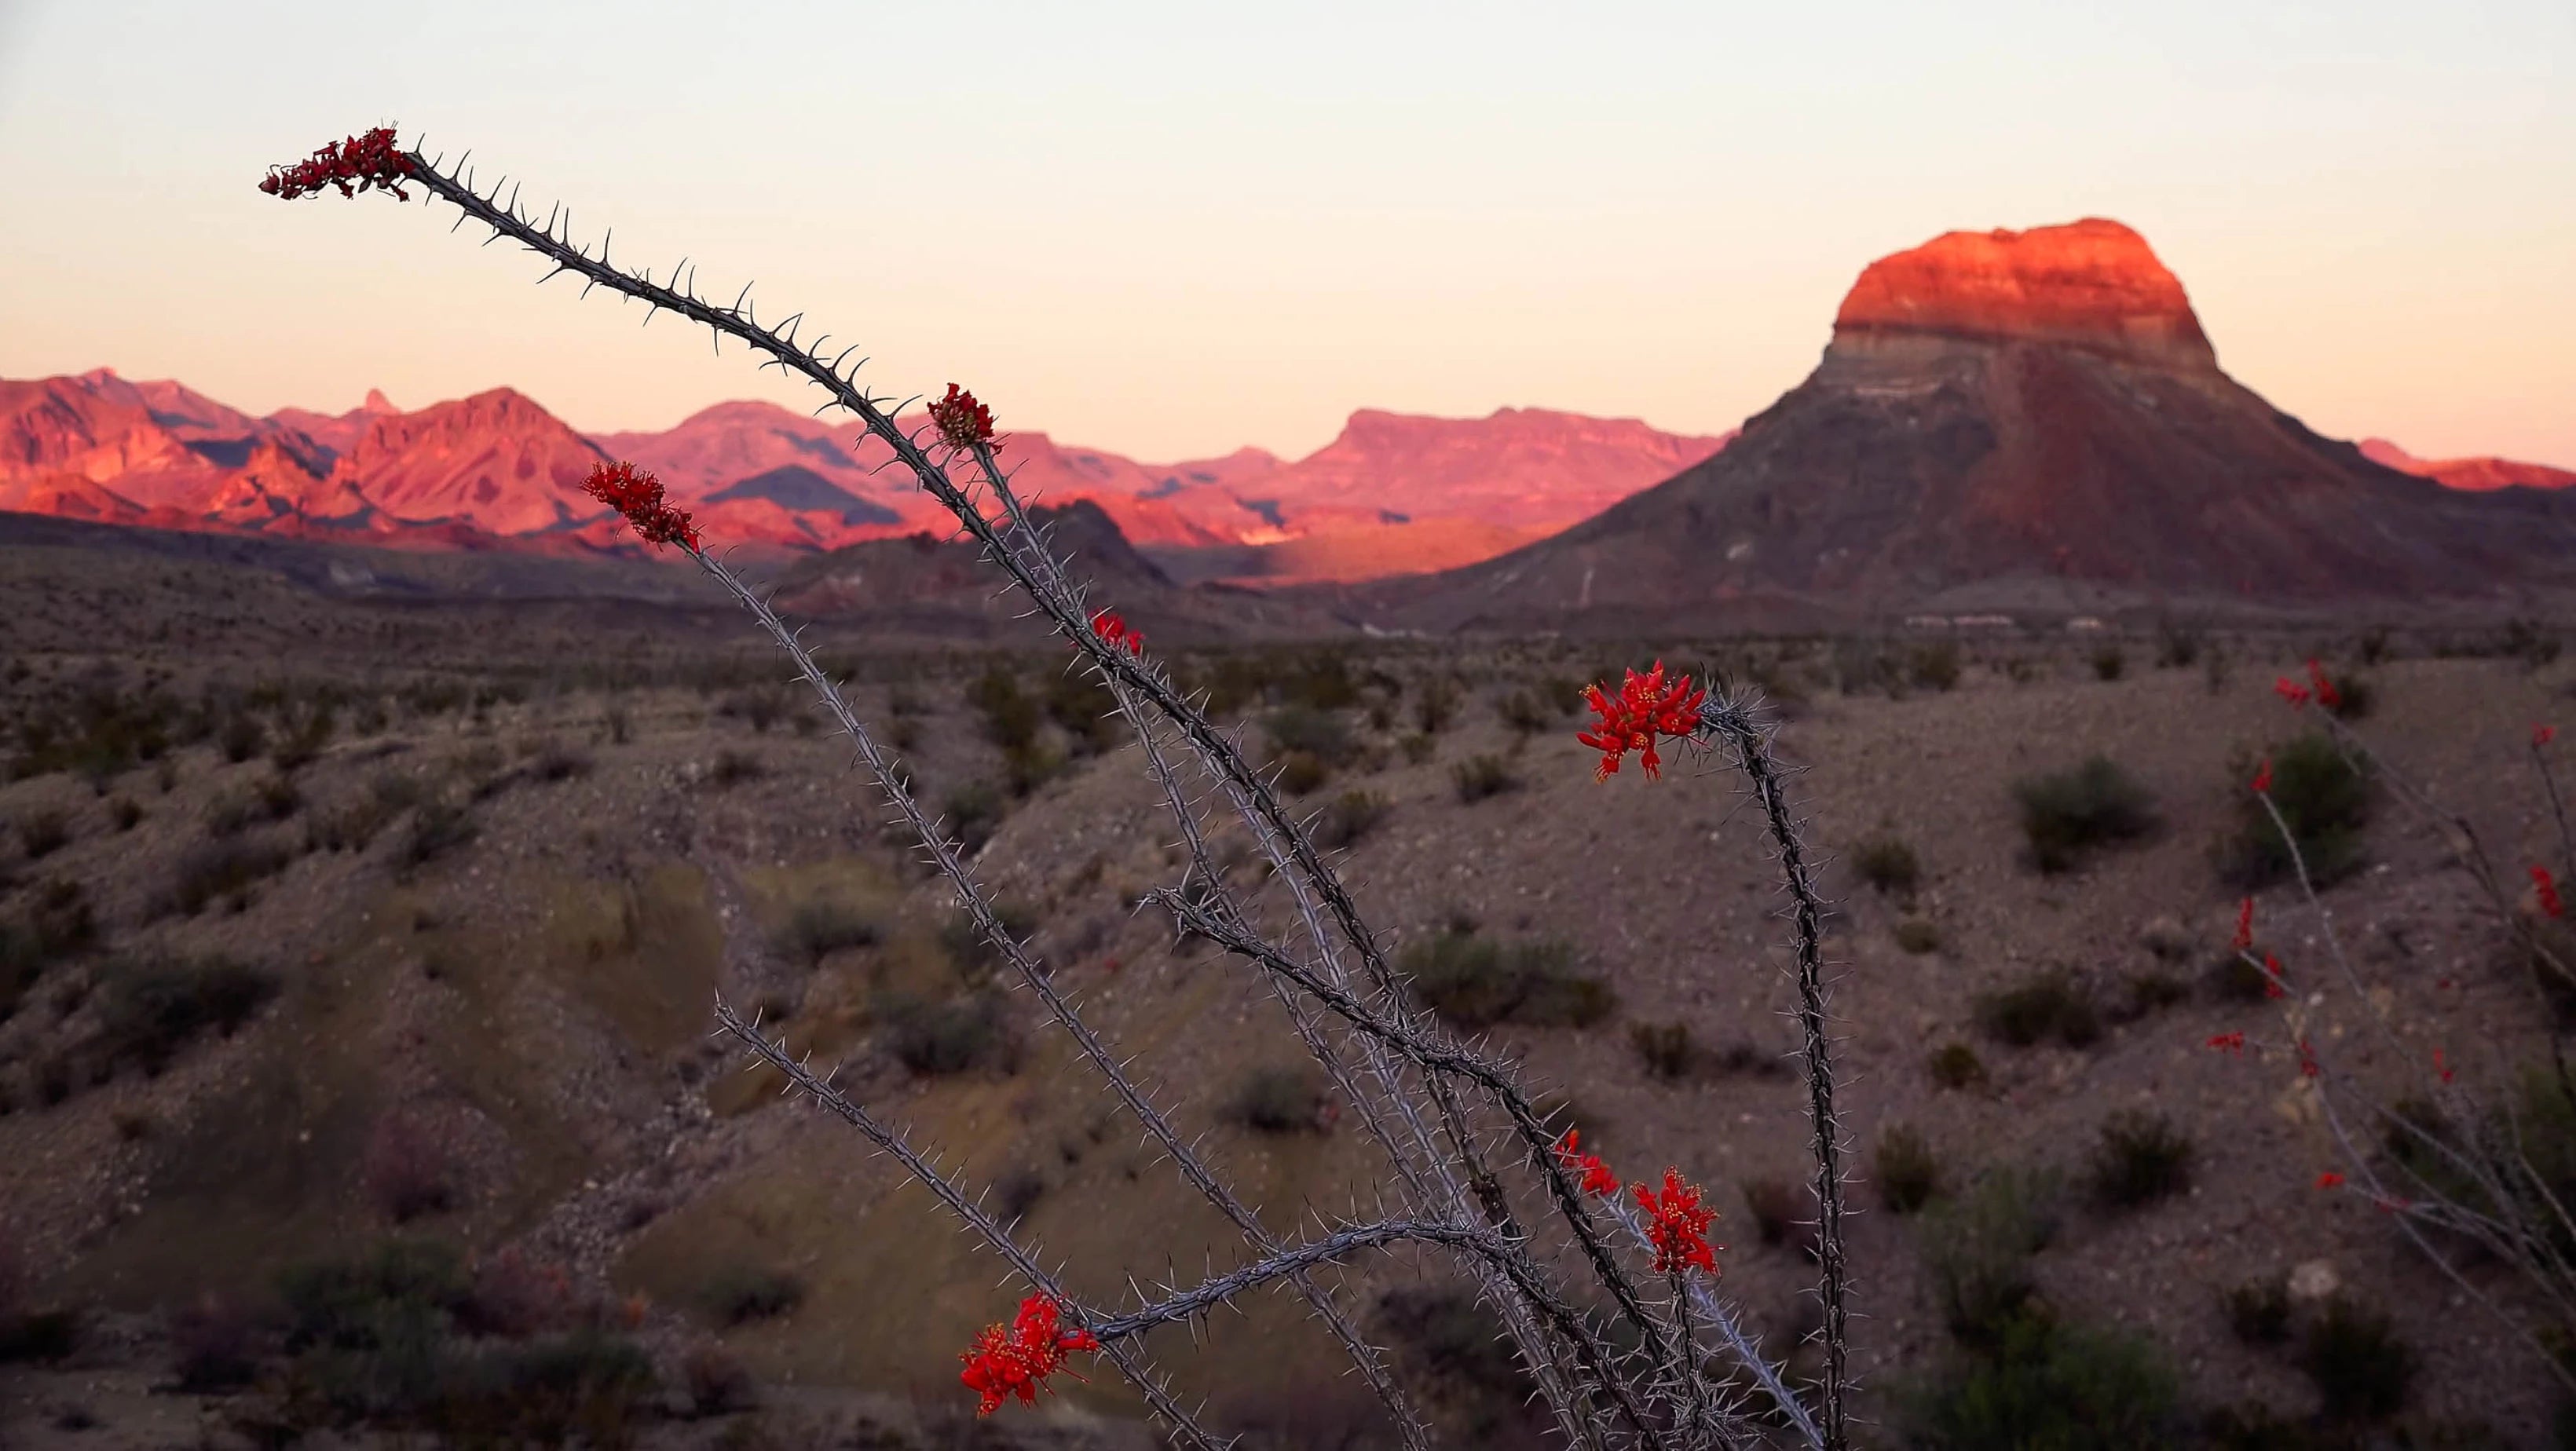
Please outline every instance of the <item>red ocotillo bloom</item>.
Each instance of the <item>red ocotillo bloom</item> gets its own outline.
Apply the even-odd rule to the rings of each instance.
[[[595,464],[583,487],[588,495],[616,509],[645,541],[657,544],[681,544],[693,552],[700,548],[700,535],[687,511],[676,509],[665,503],[663,486],[654,475],[622,460],[612,464]]]
[[[2231,950],[2241,952],[2249,950],[2253,943],[2252,923],[2254,900],[2248,895],[2241,903],[2237,924],[2231,942]]]
[[[1679,1179],[1677,1168],[1667,1167],[1660,1196],[1643,1183],[1632,1186],[1632,1191],[1651,1218],[1646,1231],[1656,1251],[1654,1270],[1659,1273],[1693,1265],[1714,1276],[1719,1272],[1704,1234],[1716,1213],[1700,1205],[1702,1190]]]
[[[931,404],[929,412],[943,440],[954,448],[967,449],[979,443],[990,443],[993,437],[993,420],[991,410],[977,401],[973,395],[951,382],[945,397]]]
[[[2294,709],[2302,708],[2309,702],[2310,693],[2307,687],[2301,685],[2287,677],[2277,677],[2274,689]]]
[[[2302,1075],[2308,1078],[2315,1078],[2321,1076],[2321,1067],[2307,1039],[2302,1038],[2297,1041],[2297,1051],[2299,1056]]]
[[[1122,647],[1140,656],[1144,645],[1142,632],[1129,627],[1118,614],[1104,608],[1092,617],[1091,626],[1096,635],[1113,647]]]
[[[2344,1176],[2334,1171],[2324,1171],[2318,1175],[2315,1186],[2319,1189],[2329,1189],[2342,1186],[2345,1182]]]
[[[325,145],[304,161],[285,168],[272,167],[258,189],[286,200],[318,193],[325,185],[336,186],[345,198],[373,187],[393,193],[399,202],[409,200],[399,181],[416,173],[412,158],[395,144],[395,129],[381,126],[358,136]]]
[[[1688,737],[1698,729],[1698,712],[1706,697],[1706,690],[1693,690],[1691,677],[1683,675],[1667,688],[1660,659],[1644,677],[1628,670],[1619,695],[1614,701],[1598,684],[1586,688],[1587,701],[1598,718],[1592,730],[1577,732],[1580,743],[1603,753],[1596,771],[1596,781],[1617,772],[1627,751],[1640,751],[1641,765],[1649,779],[1659,779],[1661,759],[1656,748],[1656,736]]]
[[[2539,907],[2550,918],[2563,918],[2564,906],[2553,877],[2546,867],[2534,865],[2530,870]]]
[[[2266,973],[2266,997],[2277,999],[2286,996],[2284,971],[2276,956],[2267,952],[2264,957],[2264,965]]]
[[[1582,1192],[1603,1195],[1614,1195],[1619,1187],[1618,1181],[1598,1155],[1579,1152],[1579,1129],[1569,1128],[1564,1138],[1555,1148],[1559,1163],[1569,1173],[1580,1172],[1582,1176],[1580,1186]]]
[[[2270,789],[2273,777],[2271,760],[2267,757],[2263,760],[2259,769],[2251,784],[2251,790],[2258,795],[2266,792]]]
[[[1047,1389],[1046,1378],[1062,1368],[1068,1351],[1097,1351],[1099,1340],[1087,1330],[1060,1331],[1061,1306],[1050,1296],[1040,1292],[1024,1299],[1013,1326],[991,1324],[980,1333],[972,1349],[960,1355],[967,1364],[960,1381],[981,1395],[978,1416],[988,1415],[1014,1394],[1025,1404],[1034,1404],[1037,1390]]]
[[[2205,1045],[2212,1049],[2232,1052],[2241,1056],[2245,1043],[2245,1035],[2241,1030],[2212,1035]]]
[[[2307,663],[2315,697],[2319,704],[2329,709],[2337,708],[2343,703],[2339,691],[2323,669],[2317,659],[2311,658]]]
[[[2438,1047],[2433,1050],[2433,1064],[2440,1081],[2446,1085],[2454,1081],[2455,1070],[2446,1063],[2444,1050]]]
[[[2555,726],[2546,724],[2535,724],[2532,729],[2531,741],[2534,748],[2545,747],[2553,741],[2556,734]]]

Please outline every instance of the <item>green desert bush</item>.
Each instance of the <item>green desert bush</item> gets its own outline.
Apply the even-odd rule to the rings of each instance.
[[[1917,1240],[1934,1299],[1953,1335],[1972,1345],[1990,1345],[2001,1339],[2037,1290],[2030,1261],[2053,1241],[2060,1227],[2063,1192],[2057,1177],[2047,1170],[2006,1167],[1987,1172],[1964,1193],[1937,1201],[1922,1214]]]
[[[2415,1355],[2396,1335],[2390,1318],[2338,1297],[2329,1302],[2321,1316],[2309,1328],[2298,1362],[2318,1390],[2327,1418],[2340,1421],[2376,1420],[2392,1416],[2405,1408],[2416,1367]]]
[[[1938,1158],[1927,1140],[1910,1126],[1899,1124],[1884,1128],[1874,1148],[1873,1175],[1882,1202],[1891,1214],[1912,1214],[1928,1205],[1940,1188],[1940,1168]]]
[[[2271,772],[2269,795],[2287,827],[2312,880],[2321,888],[2348,878],[2364,864],[2363,831],[2371,816],[2372,794],[2368,779],[2323,732],[2311,732],[2274,751],[2268,759]],[[2250,893],[2288,880],[2294,875],[2291,849],[2260,799],[2246,788],[2261,768],[2260,763],[2241,757],[2232,768],[2238,823],[2217,854],[2218,872],[2232,886]]]
[[[1239,1084],[1230,1105],[1232,1117],[1255,1131],[1270,1135],[1284,1135],[1319,1129],[1325,1093],[1311,1070],[1301,1066],[1255,1068]]]
[[[1988,1034],[2013,1047],[2030,1047],[2053,1035],[2069,1048],[2083,1049],[2099,1039],[2101,1030],[2098,1012],[2086,988],[2064,970],[2044,970],[2006,989],[1978,996],[1975,1005],[1976,1020]]]
[[[2113,1115],[2104,1124],[2092,1158],[2092,1183],[2097,1200],[2113,1209],[2134,1209],[2187,1190],[2194,1151],[2191,1141],[2164,1116],[2140,1110],[2123,1110]]]
[[[1921,866],[1916,853],[1908,842],[1893,836],[1881,836],[1864,841],[1853,848],[1851,855],[1853,869],[1860,879],[1882,894],[1910,897],[1921,884]]]
[[[2032,863],[2044,873],[2068,870],[2099,849],[2145,837],[2159,823],[2151,793],[2108,757],[2095,755],[2073,770],[2023,779],[2012,787]]]
[[[1470,804],[1517,789],[1523,783],[1501,756],[1479,753],[1452,767],[1453,786],[1460,801]]]
[[[1985,1078],[1984,1065],[1968,1043],[1953,1041],[1934,1051],[1928,1058],[1927,1071],[1937,1086],[1948,1089],[1963,1089],[1982,1082]]]
[[[1424,1004],[1451,1025],[1473,1029],[1508,1023],[1526,1026],[1589,1026],[1610,1014],[1616,997],[1606,982],[1576,973],[1573,946],[1553,939],[1502,944],[1453,928],[1407,946],[1397,965]]]
[[[2148,1341],[2134,1335],[2063,1323],[2027,1312],[2010,1318],[1990,1348],[1965,1356],[1906,1398],[1901,1418],[1907,1446],[1920,1451],[2160,1451],[2186,1444],[2188,1428],[2177,1378]]]
[[[124,960],[108,964],[100,973],[98,1025],[92,1047],[109,1066],[132,1065],[150,1076],[160,1073],[185,1045],[208,1032],[230,1037],[279,992],[278,978],[265,970],[223,957],[167,960]]]

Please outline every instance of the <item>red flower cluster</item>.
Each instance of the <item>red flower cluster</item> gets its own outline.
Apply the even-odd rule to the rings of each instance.
[[[2531,744],[2535,749],[2548,746],[2554,739],[2556,734],[2555,726],[2544,724],[2535,724],[2532,729]]]
[[[2273,777],[2271,760],[2266,757],[2251,784],[2252,791],[2259,796],[2270,789]]]
[[[1569,1128],[1564,1138],[1555,1148],[1560,1165],[1570,1174],[1580,1172],[1582,1176],[1580,1187],[1582,1192],[1603,1195],[1614,1195],[1619,1187],[1619,1182],[1598,1155],[1579,1152],[1579,1129]]]
[[[1648,1235],[1657,1252],[1653,1268],[1658,1273],[1693,1265],[1714,1276],[1719,1272],[1704,1234],[1716,1214],[1701,1205],[1701,1190],[1680,1180],[1676,1168],[1667,1168],[1660,1197],[1643,1183],[1632,1186],[1632,1191],[1649,1215]]]
[[[1013,1326],[991,1324],[980,1333],[974,1347],[959,1357],[967,1363],[960,1380],[981,1395],[978,1416],[988,1415],[1014,1394],[1025,1404],[1033,1404],[1047,1377],[1062,1369],[1067,1351],[1097,1351],[1101,1345],[1088,1330],[1059,1331],[1060,1305],[1050,1296],[1040,1292],[1024,1298]]]
[[[2316,1188],[2321,1189],[2329,1189],[2342,1186],[2345,1182],[2344,1176],[2334,1171],[2325,1171],[2320,1173],[2316,1181]]]
[[[1141,656],[1143,645],[1143,633],[1128,626],[1119,615],[1104,608],[1092,617],[1091,626],[1094,633],[1112,647],[1124,647],[1134,654]]]
[[[2264,957],[2264,966],[2266,970],[2266,997],[2278,1000],[2286,995],[2285,979],[2283,969],[2276,956],[2267,952]]]
[[[694,553],[700,548],[700,535],[687,511],[676,509],[665,503],[663,486],[654,475],[622,460],[613,464],[595,464],[583,487],[588,495],[616,509],[645,541],[657,544],[681,544]]]
[[[2309,702],[2310,693],[2307,688],[2284,676],[2276,678],[2275,691],[2295,709],[2302,708]]]
[[[2444,1050],[2438,1047],[2433,1052],[2433,1064],[2441,1082],[2447,1084],[2454,1082],[2455,1070],[2446,1063]]]
[[[325,185],[336,186],[345,198],[373,187],[391,192],[400,202],[409,200],[398,179],[417,174],[412,158],[396,146],[394,128],[382,127],[324,146],[306,160],[286,168],[273,167],[258,189],[289,200],[320,192]]]
[[[2304,1037],[2296,1043],[2303,1077],[2314,1078],[2321,1076],[2321,1068],[2309,1043]]]
[[[2241,903],[2237,924],[2231,943],[2231,950],[2241,952],[2249,950],[2253,943],[2252,922],[2254,903],[2252,896],[2247,896]]]
[[[1579,742],[1604,754],[1596,770],[1597,781],[1617,772],[1628,750],[1641,751],[1641,764],[1648,779],[1659,779],[1661,759],[1655,746],[1657,734],[1685,738],[1698,730],[1698,713],[1707,691],[1693,689],[1691,677],[1684,675],[1667,688],[1660,659],[1644,677],[1629,669],[1617,700],[1610,699],[1599,684],[1587,687],[1587,700],[1599,719],[1592,730],[1577,733]]]
[[[2206,1046],[2212,1049],[2228,1051],[2241,1055],[2245,1044],[2245,1034],[2240,1030],[2210,1036]]]
[[[951,382],[945,397],[931,404],[929,412],[944,441],[957,449],[968,449],[977,444],[990,443],[993,437],[993,421],[991,410],[977,401],[973,395]]]
[[[2552,918],[2564,918],[2564,905],[2552,875],[2546,867],[2534,865],[2530,870],[2539,906],[2544,913]]]

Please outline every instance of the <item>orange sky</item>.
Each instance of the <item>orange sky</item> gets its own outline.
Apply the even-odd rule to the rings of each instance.
[[[862,377],[898,397],[965,382],[1014,425],[1160,462],[1256,444],[1296,456],[1325,443],[1357,406],[1472,417],[1509,404],[1638,417],[1673,431],[1722,432],[1812,368],[1840,296],[1867,261],[1953,228],[2022,227],[2103,214],[2138,227],[2183,280],[2228,371],[2331,436],[2387,435],[2422,456],[2490,453],[2576,465],[2576,14],[2563,0],[2469,6],[2164,4],[2113,19],[2051,4],[1985,8],[1973,25],[1947,7],[1488,6],[1290,7],[784,4],[575,6],[462,0],[430,7],[21,0],[0,10],[0,377],[114,368],[131,377],[173,376],[244,409],[351,408],[370,385],[413,407],[507,382],[585,430],[664,426],[720,398],[819,399],[704,336],[562,281],[531,290],[542,264],[379,198],[280,204],[253,189],[265,167],[379,121],[527,180],[527,199],[570,202],[581,236],[614,226],[616,258],[664,267],[687,251],[713,295],[755,278],[763,317],[796,311],[874,359]]]

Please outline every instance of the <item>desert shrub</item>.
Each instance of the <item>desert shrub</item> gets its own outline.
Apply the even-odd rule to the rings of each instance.
[[[1969,1044],[1953,1041],[1934,1051],[1927,1060],[1927,1070],[1937,1086],[1948,1089],[1964,1089],[1985,1080],[1985,1071],[1981,1061]]]
[[[2149,971],[2131,975],[2128,980],[2132,1011],[2139,1015],[2175,1006],[2188,1000],[2191,986],[2185,979],[2163,971]]]
[[[735,692],[724,698],[717,707],[716,713],[720,718],[745,720],[757,733],[764,734],[790,709],[790,701],[784,687],[770,687]]]
[[[1517,789],[1522,783],[1500,756],[1479,753],[1452,767],[1453,785],[1461,802],[1470,804]]]
[[[2147,1340],[2127,1334],[2060,1323],[2036,1314],[2018,1314],[2004,1325],[1991,1349],[1962,1359],[1908,1397],[1901,1418],[1908,1446],[1923,1451],[2160,1451],[2183,1443],[2187,1429],[2176,1379]]]
[[[1314,825],[1312,834],[1317,845],[1326,849],[1338,849],[1352,845],[1368,834],[1389,812],[1390,804],[1384,796],[1370,791],[1354,789],[1341,793],[1326,808]]]
[[[766,1266],[732,1265],[713,1275],[701,1290],[701,1304],[719,1324],[732,1326],[784,1316],[799,1306],[805,1297],[805,1287],[800,1278],[788,1271]]]
[[[537,780],[551,784],[584,777],[590,774],[595,766],[594,759],[587,753],[554,741],[547,741],[540,744],[528,764],[528,771]]]
[[[2224,1292],[2221,1301],[2233,1336],[2245,1344],[2280,1344],[2290,1336],[2292,1310],[2286,1275],[2275,1274],[2242,1283]]]
[[[989,842],[1006,809],[1006,797],[992,783],[980,780],[970,782],[950,793],[944,802],[948,828],[965,852],[972,854]]]
[[[218,734],[218,747],[228,763],[239,764],[259,753],[267,742],[267,729],[256,716],[244,711],[230,716]]]
[[[2188,1189],[2194,1145],[2164,1116],[2126,1109],[2106,1120],[2092,1158],[2092,1183],[2097,1200],[2116,1209],[2136,1208]]]
[[[2371,784],[2324,733],[2309,733],[2276,750],[2270,758],[2272,777],[2269,793],[2313,879],[2321,888],[2349,877],[2364,864],[2363,833],[2371,812]],[[2292,878],[2292,854],[2261,800],[2242,787],[2256,775],[2257,763],[2240,759],[2232,770],[2238,807],[2238,828],[2221,845],[2216,863],[2223,878],[2242,890],[2255,891]]]
[[[422,867],[474,841],[480,834],[465,805],[444,797],[423,800],[414,812],[411,825],[401,842],[398,861],[407,868]]]
[[[1994,1038],[2014,1047],[2029,1047],[2053,1035],[2068,1047],[2081,1049],[2098,1040],[2101,1031],[2098,1013],[2086,988],[2061,969],[2037,973],[2014,986],[1978,997],[1973,1009],[1980,1027]]]
[[[2125,673],[2126,659],[2124,651],[2120,645],[2107,643],[2095,648],[2090,657],[2090,664],[2097,678],[2105,683],[2119,681]]]
[[[362,1183],[368,1200],[380,1215],[396,1226],[455,1207],[454,1158],[444,1139],[432,1127],[407,1114],[397,1111],[380,1115],[371,1129],[361,1162]]]
[[[1407,946],[1397,964],[1423,1003],[1451,1025],[1473,1029],[1507,1022],[1527,1026],[1588,1026],[1609,1015],[1616,997],[1605,981],[1575,974],[1573,946],[1553,939],[1503,945],[1453,927]]]
[[[1938,1191],[1940,1178],[1938,1157],[1921,1133],[1902,1124],[1885,1127],[1878,1140],[1873,1155],[1873,1176],[1882,1202],[1892,1214],[1910,1214],[1926,1206]]]
[[[312,826],[314,845],[334,851],[363,851],[398,814],[419,804],[424,792],[416,778],[389,770],[373,777],[364,795],[334,811],[322,813]]]
[[[1346,720],[1337,713],[1304,705],[1292,705],[1270,713],[1263,723],[1273,758],[1300,752],[1314,757],[1325,766],[1337,768],[1348,763],[1356,747]]]
[[[1429,763],[1436,756],[1437,740],[1429,734],[1413,733],[1400,738],[1399,746],[1409,764],[1420,765]]]
[[[980,994],[963,1000],[929,1004],[898,998],[889,1000],[880,1009],[888,1049],[911,1072],[925,1076],[956,1075],[991,1067],[1008,1074],[1017,1071],[1020,1055],[999,1000]]]
[[[469,1353],[453,1352],[445,1360],[441,1399],[420,1420],[454,1444],[558,1446],[575,1443],[601,1448],[632,1445],[633,1423],[645,1413],[658,1387],[650,1355],[631,1340],[589,1326],[529,1344],[482,1347]]]
[[[1427,1373],[1495,1404],[1516,1403],[1531,1391],[1527,1375],[1504,1335],[1498,1318],[1466,1291],[1447,1287],[1400,1287],[1383,1292],[1376,1307],[1381,1327]]]
[[[739,1358],[712,1340],[692,1344],[682,1355],[679,1371],[692,1414],[701,1417],[724,1415],[747,1408],[753,1401],[757,1383]]]
[[[1455,679],[1447,675],[1434,675],[1425,680],[1413,697],[1413,720],[1420,735],[1427,738],[1438,735],[1457,720],[1462,699],[1462,693]]]
[[[2396,1335],[2389,1318],[2337,1296],[2309,1328],[2298,1363],[2318,1389],[2326,1416],[2335,1420],[2369,1420],[2391,1416],[2404,1409],[2416,1364],[2413,1353]]]
[[[777,950],[817,968],[830,953],[852,948],[876,945],[883,936],[883,925],[873,913],[844,900],[827,896],[798,901],[773,941]]]
[[[2349,722],[2367,718],[2375,709],[2377,694],[2375,683],[2369,678],[2358,674],[2323,671],[2323,677],[2332,688],[2333,702],[2324,707],[2338,719]]]
[[[277,978],[269,972],[221,956],[189,960],[123,961],[109,964],[100,972],[100,1019],[93,1045],[110,1066],[132,1065],[149,1075],[158,1075],[184,1046],[209,1030],[227,1038],[247,1022],[280,990]]]
[[[1882,894],[1910,896],[1920,887],[1921,864],[1911,845],[1895,836],[1883,836],[1864,841],[1853,848],[1851,855],[1853,869],[1860,879]]]
[[[242,896],[251,887],[283,871],[294,859],[294,853],[281,843],[267,840],[202,842],[184,852],[176,863],[168,902],[181,913],[194,916],[218,898]]]
[[[218,837],[235,835],[253,825],[286,820],[302,806],[301,794],[291,781],[282,776],[274,776],[248,789],[229,793],[210,804],[205,819],[208,832]]]
[[[1293,795],[1305,795],[1323,786],[1331,778],[1332,768],[1322,758],[1306,751],[1288,751],[1274,757],[1271,764],[1275,767],[1274,781],[1279,789]]]
[[[1899,949],[1911,955],[1926,955],[1940,950],[1943,944],[1942,934],[1936,924],[1924,918],[1909,918],[1899,922],[1893,932],[1893,938]]]
[[[74,1310],[51,1308],[0,1317],[0,1365],[40,1361],[58,1361],[68,1357],[79,1347],[79,1318]]]
[[[1796,1072],[1779,1052],[1762,1049],[1749,1041],[1740,1039],[1714,1051],[1694,1054],[1696,1069],[1712,1077],[1748,1077],[1773,1080],[1786,1080],[1796,1076]]]
[[[710,784],[718,788],[728,788],[762,778],[767,774],[767,765],[757,754],[730,749],[720,751],[709,775]]]
[[[109,812],[112,825],[119,833],[130,831],[142,821],[145,815],[144,808],[128,797],[118,796],[109,801]]]
[[[41,859],[67,844],[71,838],[69,815],[56,807],[29,812],[17,820],[16,827],[23,852],[29,860]]]
[[[256,1320],[237,1301],[209,1294],[172,1314],[168,1323],[175,1387],[184,1394],[225,1394],[250,1386],[258,1373],[262,1336]]]
[[[1049,687],[1044,700],[1045,713],[1073,740],[1095,754],[1114,745],[1125,725],[1116,713],[1116,697],[1087,664],[1059,672]]]
[[[1230,1106],[1231,1116],[1260,1133],[1280,1135],[1317,1129],[1323,1097],[1322,1089],[1309,1072],[1300,1067],[1265,1067],[1252,1070],[1239,1084]]]
[[[93,947],[97,940],[95,916],[82,888],[74,881],[47,882],[20,916],[0,919],[0,1022],[13,1015],[23,996],[55,965]]]
[[[970,986],[982,987],[1005,963],[1004,954],[980,931],[971,915],[959,909],[942,918],[939,929],[939,941],[956,970],[960,981]],[[1001,899],[990,905],[1001,926],[1015,941],[1026,943],[1039,926],[1039,914],[1025,903],[1014,899]]]
[[[1004,1224],[1014,1223],[1025,1216],[1044,1195],[1048,1186],[1042,1176],[1032,1168],[1021,1166],[1007,1171],[995,1181],[993,1193]]]
[[[2177,623],[2169,618],[2158,620],[2155,665],[2161,669],[2187,669],[2199,663],[2207,641],[2205,632],[2198,628]]]
[[[1812,1199],[1807,1189],[1787,1179],[1765,1176],[1744,1182],[1740,1187],[1749,1215],[1755,1224],[1759,1241],[1767,1247],[1791,1249],[1812,1259],[1820,1250],[1819,1228]]]
[[[1674,1021],[1665,1023],[1636,1023],[1631,1027],[1631,1042],[1648,1074],[1657,1079],[1668,1081],[1681,1079],[1692,1072],[1698,1057],[1687,1023]]]
[[[1525,689],[1515,689],[1501,696],[1496,703],[1497,718],[1518,736],[1526,737],[1551,729],[1558,716],[1540,697]]]
[[[2061,1190],[2055,1176],[2047,1171],[2005,1168],[1984,1174],[1966,1193],[1936,1201],[1923,1213],[1917,1245],[1937,1303],[1952,1334],[1973,1345],[1999,1341],[2037,1289],[2029,1261],[2053,1241],[2059,1227]]]
[[[2095,755],[2074,770],[2020,780],[2013,788],[2031,860],[2040,871],[2053,873],[2074,867],[2090,851],[2145,836],[2158,824],[2151,794],[2109,758]]]
[[[1916,646],[1910,654],[1907,675],[1916,687],[1946,692],[1955,688],[1962,674],[1961,653],[1956,641],[1943,640]]]
[[[996,663],[971,682],[966,691],[966,703],[980,715],[984,736],[1006,753],[1026,751],[1033,745],[1041,720],[1041,704],[1021,690],[1016,675]]]

